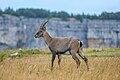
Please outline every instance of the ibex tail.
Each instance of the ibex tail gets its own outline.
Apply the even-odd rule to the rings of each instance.
[[[79,48],[82,52],[83,50],[83,42],[79,40],[79,41],[80,48]]]

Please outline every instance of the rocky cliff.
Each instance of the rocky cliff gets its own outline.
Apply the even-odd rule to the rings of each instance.
[[[59,19],[53,18],[51,19],[50,19],[46,26],[47,26],[47,30],[51,36],[58,37],[76,37],[83,41],[84,45],[84,47],[98,47],[96,48],[105,47],[120,47],[120,21],[114,20],[87,20],[83,20],[83,22],[77,21],[73,19],[71,19],[68,21],[63,21]],[[48,19],[32,18],[17,17],[13,16],[5,15],[4,16],[0,16],[0,37],[1,35],[0,42],[0,49],[18,48],[33,49],[33,48],[44,49],[48,49],[43,39],[42,38],[38,39],[36,39],[34,38],[34,34],[38,31],[40,24],[47,20]]]

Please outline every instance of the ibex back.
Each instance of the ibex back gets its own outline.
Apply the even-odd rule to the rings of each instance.
[[[58,55],[58,64],[60,67],[61,58],[61,54],[65,53],[65,52],[69,51],[69,52],[74,60],[75,60],[77,64],[77,69],[80,65],[80,61],[77,57],[76,54],[78,54],[85,62],[87,66],[87,70],[89,70],[88,61],[88,60],[82,52],[81,48],[82,50],[82,42],[78,39],[73,38],[61,37],[51,37],[46,30],[46,26],[44,25],[49,21],[46,21],[46,22],[40,25],[40,27],[39,31],[35,34],[35,38],[38,38],[43,37],[45,41],[52,53],[51,69],[52,70],[53,69],[53,65],[56,55]]]

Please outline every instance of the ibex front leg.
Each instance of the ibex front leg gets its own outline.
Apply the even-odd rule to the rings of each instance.
[[[56,55],[56,53],[54,52],[52,52],[52,57],[51,66],[51,70],[53,70],[53,66]]]

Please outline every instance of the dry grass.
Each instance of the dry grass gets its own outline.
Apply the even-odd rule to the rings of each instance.
[[[37,55],[30,56],[28,57],[16,58],[10,59],[12,58],[7,58],[0,63],[0,80],[120,80],[120,57],[88,57],[89,61],[90,71],[87,71],[85,63],[81,59],[81,65],[79,69],[76,68],[76,64],[72,58],[68,55],[63,55],[62,58],[61,67],[60,69],[57,63],[57,58],[56,58],[53,71],[50,70],[51,56],[52,55],[42,54],[35,54]]]

